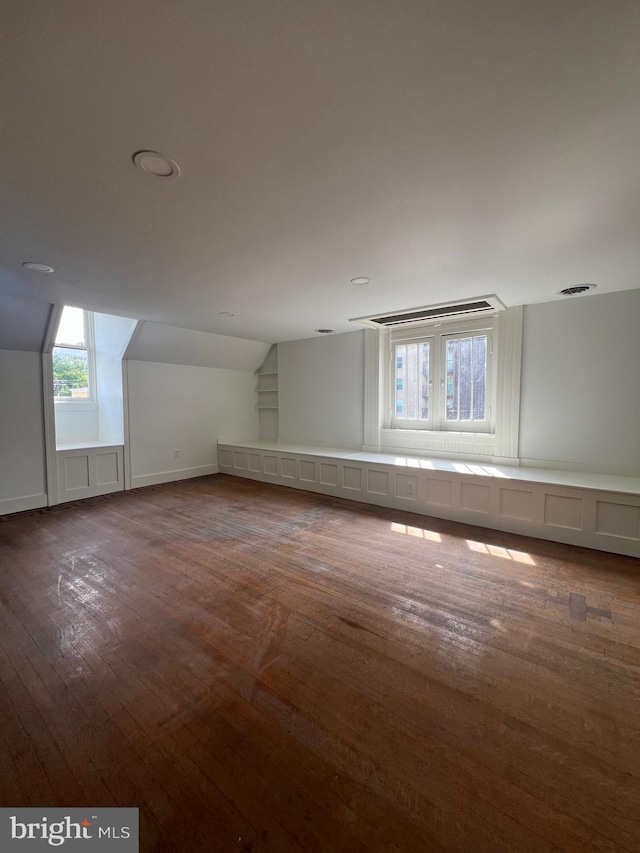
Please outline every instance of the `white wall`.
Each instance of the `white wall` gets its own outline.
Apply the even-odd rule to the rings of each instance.
[[[591,471],[635,476],[640,475],[640,290],[601,295],[591,295],[525,307],[524,317],[522,383],[519,455],[526,460],[541,460]]]
[[[364,417],[364,329],[348,333],[278,344],[279,432],[280,440],[296,443],[354,447],[361,448],[363,441]]]
[[[241,436],[247,439],[258,439],[258,425],[256,379],[252,370],[245,371],[136,361],[127,361],[128,409],[129,436],[131,459],[132,487],[203,475],[217,471],[217,440],[232,440]],[[174,457],[174,449],[181,451],[178,459]]]
[[[106,314],[94,313],[94,322],[97,396],[99,407],[98,433],[100,442],[106,442],[115,445],[124,443],[122,370],[122,357],[136,324],[135,320]]]
[[[58,448],[73,444],[99,441],[99,415],[98,404],[89,402],[83,403],[64,402],[55,404],[55,416],[56,444]]]
[[[41,355],[35,352],[0,350],[0,444],[0,514],[24,510],[46,505],[46,490],[42,388],[42,364]]]

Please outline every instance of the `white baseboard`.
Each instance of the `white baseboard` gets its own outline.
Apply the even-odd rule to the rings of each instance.
[[[47,494],[39,494],[24,497],[0,500],[0,515],[8,514],[46,507],[47,505]]]
[[[208,465],[170,471],[160,472],[146,475],[132,476],[131,483],[131,488],[136,488],[170,482],[200,477],[218,473],[219,470],[218,463]]]

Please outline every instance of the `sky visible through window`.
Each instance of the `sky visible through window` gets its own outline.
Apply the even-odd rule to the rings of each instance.
[[[55,341],[56,345],[85,346],[84,313],[82,309],[65,306],[62,315]]]

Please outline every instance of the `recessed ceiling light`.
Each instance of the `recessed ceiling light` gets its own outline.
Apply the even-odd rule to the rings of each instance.
[[[320,334],[324,335],[333,333],[335,331],[332,329],[316,329],[315,331]]]
[[[577,295],[584,293],[595,288],[597,286],[592,283],[585,283],[572,286],[565,288],[559,291],[560,295],[568,296]]]
[[[352,279],[351,278],[351,283],[358,285],[365,285],[369,283],[370,283],[371,279],[367,277],[357,277]]]
[[[219,315],[225,317],[233,317],[236,315],[232,312],[226,311],[223,311],[219,312]]]
[[[53,273],[54,269],[50,266],[42,263],[34,262],[25,262],[21,265],[27,269],[43,273]]]
[[[165,155],[158,152],[147,150],[143,150],[135,153],[132,158],[135,165],[143,172],[154,177],[169,179],[178,177],[180,173],[180,169],[177,163],[173,160]]]

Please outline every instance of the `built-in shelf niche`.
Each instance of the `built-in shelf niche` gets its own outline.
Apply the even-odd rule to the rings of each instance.
[[[257,405],[259,416],[259,434],[261,440],[277,440],[279,433],[278,404],[277,345],[273,345],[262,366],[256,371],[257,381],[256,389],[258,400]]]

